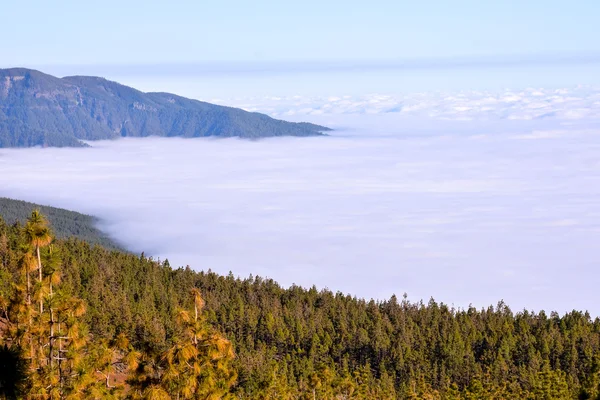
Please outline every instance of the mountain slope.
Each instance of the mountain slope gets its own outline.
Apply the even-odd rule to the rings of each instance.
[[[73,146],[82,145],[80,140],[97,140],[124,137],[164,136],[199,137],[211,136],[253,138],[280,136],[305,136],[320,135],[329,128],[307,123],[293,123],[274,119],[263,114],[247,112],[240,109],[215,105],[166,93],[146,93],[102,78],[79,76],[57,78],[28,68],[0,69],[0,147],[55,146]]]
[[[47,216],[50,223],[57,238],[61,239],[70,237],[74,237],[92,244],[97,244],[109,249],[120,249],[120,247],[106,235],[96,228],[97,218],[76,212],[53,207],[39,205],[23,201],[0,197],[0,218],[10,224],[17,222],[24,224],[33,209],[39,209],[43,214]]]
[[[233,343],[236,355],[233,366],[239,376],[230,399],[352,399],[356,400],[435,399],[600,399],[600,318],[592,319],[589,314],[576,311],[564,314],[522,311],[513,312],[501,301],[496,307],[456,309],[434,301],[415,303],[394,297],[376,302],[329,291],[295,286],[285,289],[271,279],[254,278],[242,279],[184,268],[172,269],[167,261],[158,262],[146,257],[90,246],[85,242],[68,239],[54,241],[53,251],[61,256],[61,292],[83,300],[87,311],[79,318],[90,328],[92,342],[104,346],[123,334],[144,358],[152,360],[166,349],[180,349],[176,315],[185,318],[179,311],[193,308],[190,292],[197,288],[205,301],[204,315],[212,326]],[[24,237],[17,228],[6,224],[0,219],[0,366],[7,366],[2,350],[10,333],[2,328],[7,315],[27,316],[20,304],[27,308],[22,260],[26,249]],[[32,324],[24,323],[18,333],[22,336]],[[5,376],[0,369],[0,398],[15,398],[2,396],[2,380]],[[107,379],[104,375],[96,374],[87,379]],[[35,282],[38,271],[29,271]],[[43,380],[43,373],[33,377]]]

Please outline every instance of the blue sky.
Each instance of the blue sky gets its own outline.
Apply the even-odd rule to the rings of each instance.
[[[340,60],[380,60],[548,54],[600,54],[600,34],[596,18],[600,13],[600,1],[509,0],[499,1],[372,1],[338,0],[270,1],[117,1],[87,2],[66,0],[53,2],[42,1],[6,2],[2,9],[0,56],[1,65],[98,64],[198,63],[209,61]]]
[[[294,92],[361,93],[406,90],[465,89],[540,86],[549,87],[600,84],[600,29],[597,23],[600,7],[599,1],[512,0],[398,1],[388,0],[358,1],[354,0],[254,1],[117,1],[87,2],[68,0],[51,2],[35,0],[3,4],[0,34],[5,39],[0,44],[0,67],[24,66],[39,69],[59,76],[79,74],[104,76],[146,90],[172,91],[193,97],[246,94],[288,94]]]

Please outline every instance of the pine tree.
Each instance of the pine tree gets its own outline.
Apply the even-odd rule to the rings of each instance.
[[[25,362],[25,384],[21,387],[27,398],[52,399],[99,398],[99,393],[96,389],[101,387],[91,360],[89,356],[90,336],[81,319],[85,312],[85,304],[82,300],[70,295],[60,287],[60,269],[61,259],[59,251],[49,244],[54,240],[45,219],[39,212],[34,211],[22,231],[21,254],[20,260],[21,270],[10,297],[1,299],[3,319],[0,331],[0,337],[6,349],[14,354],[21,354]],[[31,273],[37,271],[35,285],[31,285]]]
[[[46,219],[38,210],[34,210],[28,219],[23,231],[27,243],[31,246],[31,250],[34,252],[37,259],[38,283],[41,286],[43,275],[40,249],[48,245],[52,242],[53,238]],[[39,299],[39,312],[43,313],[43,299],[40,292]]]
[[[537,378],[534,384],[534,394],[536,399],[545,400],[566,400],[573,397],[569,391],[564,372],[560,371],[554,371],[549,368],[548,364],[545,364],[542,370],[537,374]]]
[[[193,311],[179,310],[176,317],[176,334],[173,340],[173,345],[160,355],[158,360],[146,357],[140,362],[137,370],[129,381],[135,392],[133,397],[147,399],[153,398],[160,399],[202,399],[213,400],[227,398],[236,379],[236,373],[232,366],[234,356],[232,344],[212,328],[207,322],[202,312],[205,304],[199,290],[195,288],[191,291],[193,302]]]

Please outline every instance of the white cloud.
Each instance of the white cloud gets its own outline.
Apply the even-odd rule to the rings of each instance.
[[[274,114],[293,113],[294,120],[309,120],[339,128],[328,138],[279,138],[257,141],[202,139],[135,139],[95,143],[92,149],[48,149],[0,150],[0,195],[24,199],[87,212],[104,218],[102,227],[135,250],[170,259],[171,263],[244,276],[251,274],[273,277],[283,284],[315,285],[363,296],[381,298],[407,292],[412,300],[434,297],[451,304],[485,306],[503,299],[512,307],[554,310],[587,309],[600,316],[600,297],[597,293],[600,225],[600,132],[596,118],[598,93],[586,89],[561,93],[562,103],[550,102],[556,91],[533,89],[513,95],[547,103],[558,118],[523,120],[540,108],[507,105],[500,100],[509,94],[465,93],[455,96],[419,94],[401,97],[373,95],[362,98],[333,96],[317,100],[297,97],[270,99],[238,99],[251,109],[274,109]],[[564,123],[560,116],[569,115],[569,107],[586,110],[587,118]],[[508,116],[524,117],[510,122]],[[396,106],[401,111],[385,112]],[[466,116],[472,121],[455,121]]]
[[[515,92],[509,90],[502,92],[476,91],[468,91],[450,94],[446,93],[416,93],[391,95],[377,94],[358,96],[336,96],[304,97],[300,96],[260,97],[224,100],[220,103],[241,107],[248,110],[268,113],[276,117],[290,115],[308,116],[318,114],[332,115],[343,114],[364,114],[397,113],[411,117],[428,117],[446,120],[528,120],[548,118],[563,120],[600,119],[600,88],[582,86],[568,89],[531,89]]]

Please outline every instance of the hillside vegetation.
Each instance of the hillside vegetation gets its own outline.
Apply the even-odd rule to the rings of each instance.
[[[81,140],[113,139],[118,137],[177,136],[189,138],[209,136],[255,138],[278,136],[305,136],[320,135],[329,128],[307,123],[294,123],[273,119],[266,115],[189,99],[167,93],[147,93],[98,77],[77,76],[58,78],[38,71],[21,68],[0,69],[0,147],[55,146],[84,146]]]
[[[85,241],[91,245],[100,245],[108,249],[118,249],[121,247],[96,227],[98,221],[95,217],[64,209],[41,205],[23,201],[0,197],[0,216],[6,223],[10,224],[17,223],[24,224],[30,215],[32,210],[37,209],[41,211],[48,219],[55,235],[59,239],[63,239],[72,237]]]
[[[184,268],[173,269],[167,261],[159,262],[146,257],[95,247],[74,238],[49,242],[43,229],[32,230],[32,216],[23,229],[0,221],[0,315],[5,327],[16,320],[36,332],[56,326],[48,312],[76,315],[72,305],[81,300],[87,311],[78,316],[81,345],[71,351],[81,360],[81,372],[86,365],[101,372],[87,376],[89,398],[121,398],[127,393],[144,398],[333,399],[598,399],[600,378],[600,321],[576,310],[565,315],[511,311],[504,303],[484,309],[454,309],[436,302],[414,303],[394,297],[384,301],[369,301],[331,291],[297,287],[285,289],[272,280],[255,277],[243,279]],[[45,335],[23,334],[19,343],[7,328],[1,332],[2,342],[21,356],[22,369],[31,371],[22,385],[30,390],[50,367],[48,346],[38,353],[29,353]],[[53,285],[67,304],[62,306],[45,287]],[[66,394],[77,382],[65,379],[60,393]],[[42,269],[36,269],[35,247],[40,244]],[[207,342],[208,354],[196,345],[198,337]],[[66,332],[63,346],[74,342]],[[127,389],[119,389],[118,383],[127,379]],[[38,320],[45,321],[44,329],[35,328]],[[107,360],[118,360],[114,367]]]

